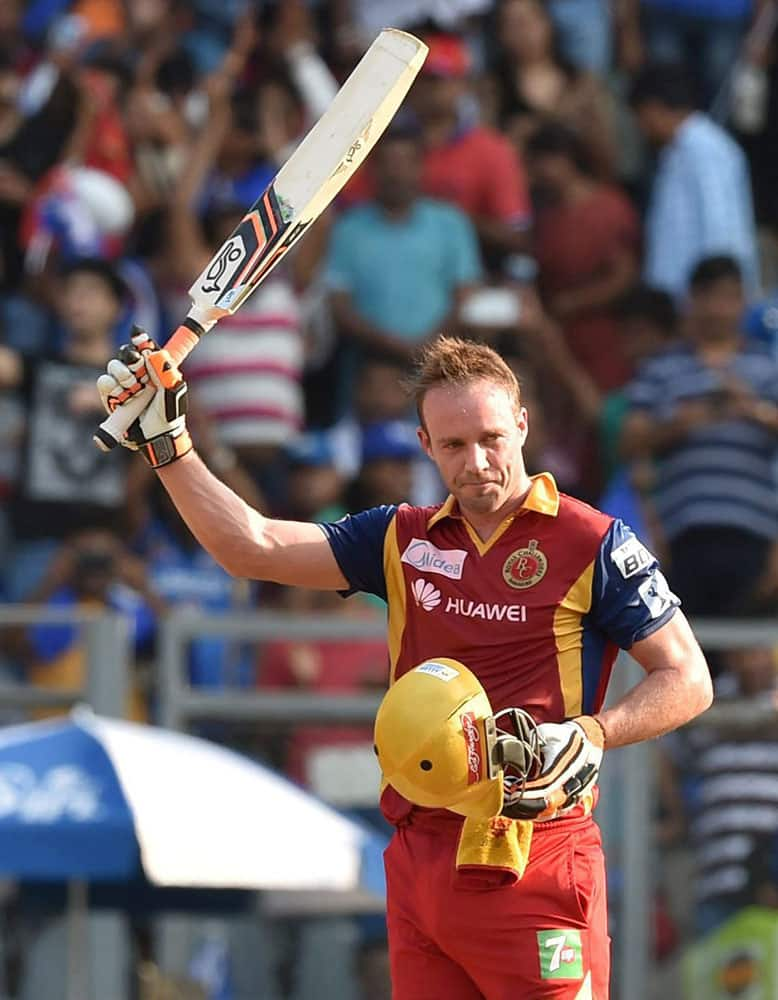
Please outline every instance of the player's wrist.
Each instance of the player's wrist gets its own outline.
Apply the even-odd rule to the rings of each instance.
[[[605,728],[601,720],[597,716],[583,715],[574,718],[572,721],[576,722],[583,730],[588,740],[600,750],[605,750],[607,746],[607,736]]]
[[[152,469],[160,469],[182,458],[193,450],[193,443],[187,429],[184,427],[179,430],[172,432],[167,432],[157,436],[145,442],[139,449]]]

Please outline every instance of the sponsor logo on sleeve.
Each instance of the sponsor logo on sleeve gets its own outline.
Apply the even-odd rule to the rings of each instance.
[[[637,590],[652,620],[660,618],[668,609],[677,603],[677,599],[673,594],[664,576],[658,570],[640,584]]]
[[[459,671],[449,665],[433,661],[428,661],[415,668],[415,671],[433,676],[447,683],[459,675]]]
[[[654,561],[654,557],[636,537],[630,537],[611,553],[611,558],[625,580],[639,573],[645,567],[649,565]]]
[[[457,580],[462,579],[463,565],[467,554],[467,550],[440,550],[426,539],[412,538],[401,557],[401,561],[418,570],[442,575]]]

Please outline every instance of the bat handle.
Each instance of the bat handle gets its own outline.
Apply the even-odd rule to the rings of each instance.
[[[93,437],[94,444],[104,452],[112,450],[119,443],[129,427],[141,415],[155,392],[154,386],[147,386],[131,399],[120,406],[101,423]],[[191,327],[197,327],[201,332],[206,331],[192,320],[190,326],[184,322],[170,337],[164,346],[177,366],[183,362],[199,341],[201,334]]]

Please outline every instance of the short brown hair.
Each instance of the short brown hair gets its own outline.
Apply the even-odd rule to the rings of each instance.
[[[519,383],[514,373],[502,357],[492,348],[482,343],[449,336],[442,336],[424,345],[418,353],[413,373],[405,380],[406,389],[414,399],[420,424],[425,427],[422,411],[423,400],[429,389],[438,386],[463,386],[479,380],[490,381],[504,388],[511,397],[517,414],[521,405],[521,399]]]

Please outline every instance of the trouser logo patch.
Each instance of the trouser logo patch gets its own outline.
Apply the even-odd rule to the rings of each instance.
[[[583,979],[583,962],[581,936],[580,931],[567,929],[537,931],[540,970],[542,979]]]

